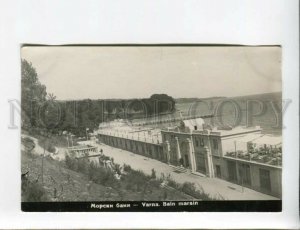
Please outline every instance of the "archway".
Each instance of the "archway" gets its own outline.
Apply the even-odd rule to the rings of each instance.
[[[182,159],[181,161],[184,167],[189,167],[190,164],[189,161],[190,163],[189,158],[189,147],[187,142],[185,141],[181,143],[180,146],[181,155]]]

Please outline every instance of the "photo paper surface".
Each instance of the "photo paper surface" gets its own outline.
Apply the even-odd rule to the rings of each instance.
[[[22,46],[21,51],[21,149],[22,211],[127,212],[166,212],[187,211],[226,212],[230,211],[249,212],[281,212],[282,186],[282,106],[281,46],[161,45],[132,45],[58,46]]]

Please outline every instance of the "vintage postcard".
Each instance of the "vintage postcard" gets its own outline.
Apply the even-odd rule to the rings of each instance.
[[[282,186],[282,150],[282,103],[281,46],[159,45],[37,46],[26,45],[21,48],[21,88],[22,128],[21,133],[22,211],[32,211],[151,212],[200,211],[211,212],[225,211],[281,212]]]

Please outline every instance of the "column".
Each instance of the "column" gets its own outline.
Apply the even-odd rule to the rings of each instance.
[[[164,148],[165,146],[166,159],[168,164],[170,164],[170,144],[168,140],[167,142],[166,140],[165,144]]]
[[[182,159],[180,148],[178,137],[175,137],[176,144],[177,154],[177,163],[179,164],[181,157]]]
[[[196,164],[195,160],[194,149],[192,145],[192,141],[188,138],[187,139],[188,148],[189,160],[190,168],[192,172],[195,172],[196,170]]]
[[[206,173],[208,177],[214,177],[214,172],[212,159],[212,155],[210,149],[206,146],[203,148],[205,149],[206,165]]]

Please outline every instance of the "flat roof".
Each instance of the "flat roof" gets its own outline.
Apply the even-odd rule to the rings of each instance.
[[[110,136],[119,137],[127,139],[135,140],[150,143],[158,144],[162,143],[161,133],[160,129],[131,126],[122,126],[118,127],[113,127],[100,129],[96,132],[99,134],[102,134]]]
[[[211,135],[215,135],[214,134],[222,136],[232,135],[236,134],[240,134],[252,132],[258,132],[262,130],[260,126],[250,127],[242,126],[239,126],[235,127],[230,130],[225,130],[219,129],[221,130],[215,129],[214,128],[211,132]]]
[[[267,135],[263,135],[263,136],[258,138],[251,142],[253,143],[260,144],[264,144],[268,145],[277,146],[282,144],[282,138],[281,136],[277,136],[269,135],[265,134]]]
[[[235,140],[238,142],[245,142],[243,143],[252,142],[256,140],[256,139],[261,137],[264,135],[260,133],[248,133],[250,134],[246,134],[246,135],[241,137],[237,137]]]

